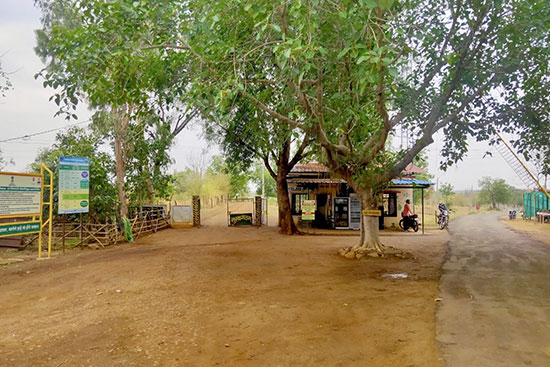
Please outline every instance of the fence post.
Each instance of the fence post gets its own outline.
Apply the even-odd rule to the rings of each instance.
[[[193,209],[193,226],[199,228],[200,228],[200,198],[197,194],[192,197]]]
[[[255,211],[255,224],[257,227],[261,227],[262,221],[262,197],[260,196],[255,196],[255,207],[254,205]]]

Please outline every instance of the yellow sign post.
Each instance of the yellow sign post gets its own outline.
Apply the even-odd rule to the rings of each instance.
[[[51,258],[52,242],[52,229],[53,225],[52,221],[53,217],[53,173],[46,165],[42,164],[41,165],[42,186],[41,197],[43,198],[44,187],[48,189],[49,193],[47,202],[42,201],[42,206],[41,210],[40,219],[41,227],[48,225],[48,258]],[[39,239],[38,258],[41,259],[42,257],[42,230],[40,230],[39,235]],[[48,206],[48,215],[46,221],[43,221],[44,206]],[[48,185],[45,184],[44,174],[45,170],[49,176]]]

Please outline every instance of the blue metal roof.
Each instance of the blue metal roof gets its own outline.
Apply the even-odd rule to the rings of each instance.
[[[429,186],[434,185],[436,184],[431,182],[415,179],[394,179],[391,181],[393,185],[406,186],[404,185],[411,186]]]

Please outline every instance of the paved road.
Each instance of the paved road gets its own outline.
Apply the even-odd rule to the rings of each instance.
[[[440,293],[443,300],[437,314],[437,338],[442,349],[447,367],[550,366],[550,247],[511,230],[499,221],[497,214],[460,217],[450,223],[451,240],[449,252],[440,285]]]

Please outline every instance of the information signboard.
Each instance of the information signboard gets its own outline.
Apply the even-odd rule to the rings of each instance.
[[[252,213],[241,213],[239,214],[230,214],[230,222],[232,226],[248,225],[252,225],[253,221],[253,218]]]
[[[6,237],[27,234],[40,232],[41,226],[39,221],[32,221],[34,222],[4,223],[0,224],[0,237]]]
[[[316,201],[314,200],[303,200],[301,204],[302,212],[302,220],[315,220]]]
[[[41,215],[41,206],[42,176],[34,174],[0,172],[0,217],[16,217]]]
[[[71,157],[59,157],[59,192],[58,214],[89,213],[89,195],[90,177],[89,172],[90,160],[87,158]]]

